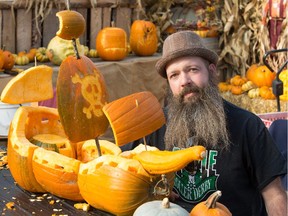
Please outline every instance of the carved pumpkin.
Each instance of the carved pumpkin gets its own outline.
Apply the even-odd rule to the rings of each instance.
[[[157,31],[156,27],[152,22],[143,20],[135,20],[132,24],[130,32],[130,48],[136,55],[141,56],[150,56],[154,54],[157,50],[158,46],[158,40]]]
[[[54,134],[65,137],[64,131],[62,125],[60,124],[59,117],[57,110],[53,108],[43,107],[37,107],[23,106],[18,108],[11,123],[8,135],[8,142],[7,153],[9,168],[12,175],[17,184],[24,189],[33,192],[45,192],[45,191],[35,178],[32,167],[32,158],[35,150],[40,147],[33,144],[29,141],[32,137],[38,134],[48,134],[46,133]],[[21,168],[18,167],[21,165]]]
[[[60,66],[57,82],[57,99],[59,115],[66,134],[69,139],[74,142],[78,142],[96,138],[97,137],[105,132],[108,126],[108,121],[102,110],[103,106],[107,103],[107,95],[105,83],[103,76],[88,57],[82,55],[79,59],[73,56],[68,56],[62,63]]]
[[[103,155],[87,163],[81,164],[78,176],[78,183],[80,191],[84,199],[92,206],[96,208],[119,216],[132,215],[136,208],[145,202],[155,199],[155,197],[153,193],[155,184],[161,180],[159,176],[150,176],[143,168],[138,160],[124,158],[120,156],[112,155]],[[167,181],[171,184],[168,190],[172,190],[173,184],[174,174],[167,175]]]
[[[147,135],[160,128],[165,122],[165,118],[160,104],[156,97],[150,92],[147,91],[135,93],[111,102],[104,106],[103,110],[109,121],[114,135],[116,145],[120,146],[143,137]]]
[[[32,166],[34,175],[37,181],[46,191],[59,197],[77,201],[83,200],[79,190],[77,180],[79,168],[81,162],[78,160],[64,156],[53,151],[51,151],[41,148],[37,148],[34,152],[32,160]]]
[[[84,33],[85,29],[86,26],[84,17],[79,12],[71,10],[63,10],[58,12],[57,11],[56,15],[59,19],[59,29],[56,33],[56,35],[63,39],[68,40],[70,40],[78,38]]]
[[[189,212],[180,206],[176,204],[169,202],[169,200],[168,198],[164,198],[161,202],[161,200],[156,200],[148,202],[145,203],[138,207],[134,213],[133,216],[143,216],[147,215],[152,216],[189,216]]]
[[[33,144],[40,147],[50,151],[54,151],[61,154],[62,155],[64,155],[68,157],[75,158],[75,150],[71,145],[69,140],[65,137],[54,134],[36,134],[36,135],[32,137],[29,141]]]
[[[47,47],[46,54],[51,62],[56,65],[60,65],[65,58],[69,56],[75,56],[75,53],[73,44],[72,40],[67,40],[60,38],[62,37],[55,36],[50,40],[48,45]],[[80,56],[84,55],[84,46],[80,44],[79,38],[77,38],[76,41],[77,49],[79,53]]]
[[[52,80],[53,70],[51,67],[44,65],[38,65],[40,66],[35,66],[28,69],[22,72],[9,81],[3,90],[1,94],[1,101],[5,103],[14,104],[20,104],[30,102],[35,102],[49,99],[53,97],[53,87]]]
[[[96,38],[96,49],[100,58],[103,60],[112,61],[116,61],[124,59],[127,55],[127,35],[125,31],[121,28],[113,27],[106,27],[101,30],[98,34]]]
[[[194,207],[190,213],[190,216],[219,216],[232,216],[232,215],[228,208],[224,205],[216,201],[220,198],[222,194],[221,191],[217,191],[210,195],[206,201],[201,202]]]
[[[88,162],[98,157],[99,157],[98,150],[96,147],[96,144],[95,139],[91,139],[86,141],[77,143],[77,159],[84,163]],[[118,155],[122,152],[120,148],[113,143],[106,140],[99,140],[99,143],[101,151],[101,155]]]
[[[256,85],[259,87],[266,86],[271,87],[272,85],[272,83],[276,76],[276,73],[274,72],[272,72],[264,65],[260,66],[259,66],[253,71],[253,75],[251,71],[251,76],[249,73],[248,75],[249,79]]]

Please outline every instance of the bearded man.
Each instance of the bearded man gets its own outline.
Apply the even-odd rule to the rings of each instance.
[[[176,173],[173,191],[170,197],[172,201],[180,205],[190,212],[195,205],[207,199],[209,195],[217,190],[222,191],[222,196],[219,201],[229,209],[233,216],[267,216],[280,216],[287,215],[287,195],[281,183],[281,176],[287,174],[287,164],[285,159],[278,149],[267,129],[259,117],[222,99],[217,87],[217,69],[218,55],[213,51],[207,48],[199,36],[191,31],[179,31],[166,38],[163,45],[163,55],[156,64],[156,69],[161,76],[168,81],[167,100],[167,106],[163,109],[167,119],[167,124],[146,138],[147,143],[156,147],[173,151],[195,145],[203,145],[207,150],[206,158],[201,161],[192,163]],[[134,148],[140,141],[130,144],[130,148]]]

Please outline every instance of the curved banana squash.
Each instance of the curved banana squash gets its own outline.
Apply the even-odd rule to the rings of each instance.
[[[183,168],[189,163],[192,161],[197,160],[201,160],[205,157],[206,153],[206,149],[202,146],[195,146],[184,149],[183,149],[176,151],[144,151],[140,153],[135,155],[133,158],[139,161],[147,172],[150,174],[164,174],[172,172],[175,172]]]

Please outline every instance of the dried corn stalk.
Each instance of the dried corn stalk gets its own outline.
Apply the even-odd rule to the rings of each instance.
[[[12,6],[12,13],[14,10],[14,6],[20,5],[24,5],[27,10],[28,11],[33,10],[34,12],[35,25],[38,33],[41,38],[41,31],[39,25],[39,24],[43,22],[45,18],[49,15],[53,7],[60,8],[60,2],[57,0],[14,0]]]
[[[219,40],[219,44],[222,50],[220,54],[219,69],[226,69],[230,77],[236,74],[244,76],[248,68],[251,65],[256,63],[263,64],[263,56],[270,50],[269,33],[267,27],[261,24],[262,14],[262,10],[264,1],[252,0],[233,0],[229,1],[225,1],[221,16],[222,21],[224,25],[223,31]],[[287,53],[282,53],[276,56],[278,58],[267,57],[268,63],[276,69],[280,67],[287,57]],[[287,19],[283,24],[283,31],[279,38],[277,45],[277,49],[279,49],[287,47]]]

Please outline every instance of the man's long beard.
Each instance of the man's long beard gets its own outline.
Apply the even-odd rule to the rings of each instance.
[[[169,88],[167,97],[168,107],[168,114],[167,129],[165,135],[165,141],[166,149],[171,150],[174,146],[182,148],[186,148],[190,145],[202,145],[207,148],[220,149],[226,149],[229,145],[229,137],[226,125],[226,119],[223,104],[223,100],[218,91],[217,86],[210,80],[210,84],[206,87],[202,89],[198,87],[194,84],[184,88],[179,96],[174,96]],[[196,96],[190,97],[188,102],[184,102],[184,93],[191,92],[197,92]]]

